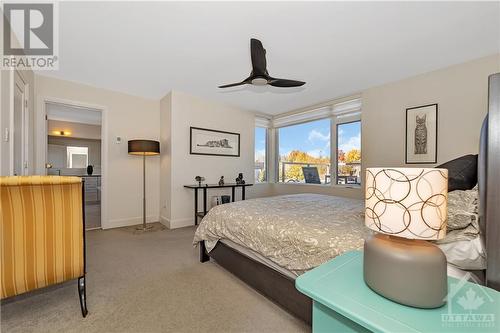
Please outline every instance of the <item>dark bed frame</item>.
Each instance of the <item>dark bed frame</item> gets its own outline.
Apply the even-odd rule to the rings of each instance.
[[[481,232],[487,251],[487,270],[482,272],[485,278],[485,285],[489,287],[500,291],[500,154],[500,73],[489,76],[489,111],[481,129],[478,169],[478,176],[480,203],[480,222]],[[297,291],[295,287],[295,280],[278,272],[267,266],[254,260],[219,241],[214,249],[208,254],[206,250],[204,242],[200,242],[200,261],[205,262],[212,258],[221,266],[267,297],[307,323],[311,325],[312,309],[312,303],[311,299]]]
[[[310,298],[297,291],[295,287],[295,280],[261,263],[254,260],[219,241],[214,249],[207,255],[204,242],[200,242],[200,261],[205,262],[212,258],[221,266],[262,294],[287,310],[295,316],[310,324],[312,321],[312,302]]]

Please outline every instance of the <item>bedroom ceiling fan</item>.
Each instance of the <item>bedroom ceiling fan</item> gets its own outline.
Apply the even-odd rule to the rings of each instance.
[[[285,88],[302,86],[306,82],[293,80],[277,78],[274,78],[270,76],[267,70],[266,58],[265,57],[266,51],[263,47],[262,43],[259,40],[252,38],[250,42],[251,49],[252,71],[249,77],[239,83],[235,83],[219,86],[219,88],[225,88],[243,85],[246,84],[250,84],[258,86],[268,85]]]

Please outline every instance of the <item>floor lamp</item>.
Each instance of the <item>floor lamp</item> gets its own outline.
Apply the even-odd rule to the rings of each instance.
[[[146,156],[158,155],[160,152],[160,145],[158,141],[150,140],[128,140],[128,153],[131,155],[138,155],[143,157],[143,222],[142,226],[138,227],[137,230],[146,231],[152,229],[152,226],[147,226],[146,223]]]

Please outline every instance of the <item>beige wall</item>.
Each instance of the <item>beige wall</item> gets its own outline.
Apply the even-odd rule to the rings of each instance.
[[[233,182],[239,172],[243,172],[247,181],[253,182],[254,138],[254,130],[255,122],[253,113],[233,107],[199,98],[177,91],[173,91],[162,100],[161,106],[162,142],[168,146],[164,152],[170,152],[170,158],[165,157],[165,163],[162,167],[162,190],[170,193],[162,195],[162,199],[167,199],[170,194],[170,210],[165,202],[162,202],[162,221],[170,227],[179,227],[193,224],[193,191],[183,188],[183,184],[193,184],[196,175],[205,176],[207,183],[217,183],[220,176],[224,176],[227,182]],[[190,155],[190,126],[240,133],[240,157],[231,157]],[[209,197],[222,193],[230,194],[230,189],[223,191],[210,191]],[[252,189],[248,189],[250,198],[252,195]],[[202,198],[200,191],[200,211]],[[168,180],[170,176],[170,185]]]
[[[48,99],[70,103],[78,103],[85,106],[104,109],[102,126],[104,134],[102,138],[103,152],[103,185],[103,210],[106,210],[102,224],[104,228],[108,228],[136,224],[142,222],[142,161],[140,157],[128,155],[127,148],[127,139],[159,139],[159,101],[147,99],[67,81],[36,75],[37,95],[36,116],[37,124],[37,173],[44,173],[46,135],[43,130],[44,122],[44,100]],[[159,180],[160,160],[158,156],[147,157],[147,215],[148,221],[159,221]],[[118,135],[123,139],[121,144],[114,143]]]
[[[488,94],[488,76],[496,72],[500,72],[500,54],[495,55],[458,65],[366,90],[363,94],[362,135],[362,144],[364,167],[383,166],[403,166],[405,161],[405,112],[406,108],[438,102],[438,164],[468,153],[478,154],[480,126],[487,112]]]
[[[54,135],[54,131],[58,132],[62,130],[64,131],[68,131],[72,134],[64,137],[80,138],[93,139],[101,139],[101,126],[72,122],[53,120],[48,120],[48,135]]]
[[[160,100],[160,142],[161,146],[160,177],[160,217],[162,222],[170,227],[171,213],[171,203],[172,189],[171,185],[172,175],[172,159],[171,146],[172,124],[172,91]]]
[[[379,166],[405,166],[405,108],[427,104],[438,103],[438,165],[463,154],[478,153],[480,127],[487,111],[488,77],[491,73],[500,72],[500,54],[483,58],[384,85],[371,88],[362,92],[362,158],[363,168]],[[310,192],[359,198],[363,197],[363,190],[338,186],[327,186],[296,184],[271,184],[270,188],[273,195]]]

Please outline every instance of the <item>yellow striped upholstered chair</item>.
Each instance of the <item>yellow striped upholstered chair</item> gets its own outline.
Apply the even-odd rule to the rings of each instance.
[[[78,289],[83,317],[87,315],[85,285],[85,236],[84,227],[83,184],[81,178],[77,177],[43,176],[15,176],[11,177],[0,177],[0,212],[1,288],[1,295],[2,299],[73,279],[78,279]]]

